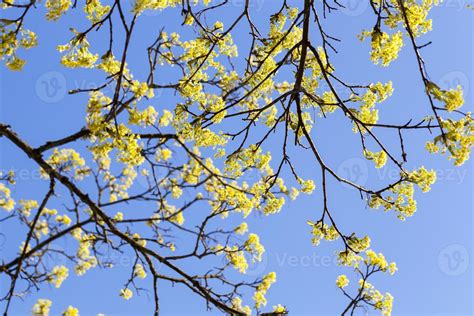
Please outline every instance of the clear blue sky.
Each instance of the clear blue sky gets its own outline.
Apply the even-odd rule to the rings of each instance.
[[[428,155],[422,148],[429,134],[422,132],[406,135],[410,166],[424,165],[438,171],[438,181],[427,195],[417,192],[418,212],[404,223],[397,220],[394,214],[367,209],[356,192],[331,182],[330,197],[331,209],[343,229],[371,235],[373,248],[398,264],[399,272],[393,277],[376,278],[373,282],[381,290],[391,292],[395,298],[394,315],[473,315],[472,265],[473,220],[472,213],[472,162],[456,169],[444,157]],[[55,46],[64,43],[71,37],[67,27],[74,26],[81,30],[87,24],[73,16],[56,23],[45,23],[42,6],[26,24],[38,33],[40,46],[22,55],[29,60],[23,72],[13,73],[1,70],[1,95],[0,122],[9,124],[23,137],[34,145],[77,131],[84,123],[84,97],[61,97],[66,90],[94,86],[98,80],[84,71],[63,70]],[[312,196],[305,196],[286,205],[281,213],[267,218],[252,215],[248,220],[251,230],[258,231],[267,251],[262,263],[250,269],[249,273],[253,278],[276,270],[278,281],[268,293],[269,305],[280,303],[286,305],[292,315],[337,315],[346,302],[334,284],[336,276],[342,273],[351,274],[349,269],[338,267],[335,263],[336,244],[323,243],[317,247],[312,246],[306,220],[318,218],[321,205],[321,192],[317,190]],[[410,117],[420,118],[429,113],[412,51],[406,45],[397,61],[388,68],[375,67],[368,59],[368,43],[361,44],[356,37],[357,32],[374,24],[368,8],[355,0],[351,10],[332,14],[324,23],[330,34],[343,39],[343,43],[338,44],[339,54],[333,57],[335,68],[349,82],[394,81],[395,95],[381,106],[381,121],[404,123]],[[433,10],[434,31],[423,39],[434,43],[423,51],[431,79],[445,88],[460,83],[466,91],[466,107],[472,110],[473,80],[473,57],[472,11],[462,8],[467,2],[452,0]],[[125,255],[116,269],[102,271],[96,268],[81,278],[73,276],[58,290],[45,287],[39,295],[35,294],[13,304],[11,315],[26,315],[37,298],[53,299],[53,316],[70,304],[80,309],[82,315],[95,315],[100,312],[110,315],[150,315],[152,300],[146,294],[126,302],[116,295],[124,281],[123,273],[131,266]],[[334,129],[334,125],[341,116],[325,121],[318,121],[314,130],[319,148],[333,168],[356,180],[377,183],[389,180],[395,170],[390,166],[378,171],[360,159],[359,142],[349,129]],[[14,193],[17,198],[39,198],[46,188],[45,182],[39,179],[37,169],[24,156],[5,141],[1,140],[0,169],[5,170],[13,168],[19,171],[19,181]],[[131,44],[134,52],[129,63],[138,78],[145,73],[143,49],[152,41],[147,30],[158,30],[165,26],[171,31],[177,15],[168,13],[143,16],[138,23],[138,30]],[[164,282],[160,284],[161,315],[204,315],[205,305],[200,298],[178,285],[173,288]],[[0,259],[9,259],[18,248],[21,237],[18,228],[10,224],[0,224],[0,231],[7,237],[0,237]],[[309,154],[298,156],[298,165],[317,180],[320,172]],[[255,0],[254,5],[255,20],[264,23],[257,18],[275,11],[273,1]],[[242,1],[233,1],[228,12],[234,14]],[[58,89],[53,96],[42,86],[45,81],[50,83],[49,89]],[[158,108],[161,100],[169,102],[173,99],[166,96],[153,101]],[[70,241],[57,244],[65,249],[76,246]],[[384,135],[388,142],[394,142],[394,136]],[[0,279],[2,292],[6,289],[4,279]],[[379,314],[371,309],[366,315]],[[93,46],[98,51],[104,44]],[[245,39],[236,37],[238,43]]]

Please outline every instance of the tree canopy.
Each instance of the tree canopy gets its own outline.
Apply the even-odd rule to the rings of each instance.
[[[285,302],[267,302],[266,294],[278,278],[273,271],[250,281],[244,273],[261,259],[265,249],[257,233],[245,221],[250,214],[261,214],[261,221],[285,209],[285,202],[311,193],[315,201],[314,216],[300,229],[308,229],[308,243],[331,241],[339,244],[338,262],[354,271],[349,277],[342,273],[334,282],[348,301],[338,312],[349,316],[356,308],[370,307],[390,316],[393,298],[390,293],[377,289],[370,279],[375,274],[394,275],[397,265],[371,246],[370,231],[360,236],[347,227],[339,227],[332,204],[332,186],[345,185],[359,192],[368,207],[395,214],[402,221],[416,212],[415,193],[429,191],[437,176],[430,166],[407,167],[409,156],[424,150],[445,156],[458,167],[468,160],[474,137],[471,113],[461,111],[464,103],[462,87],[442,87],[429,79],[429,66],[423,59],[423,50],[430,46],[422,37],[433,28],[429,13],[439,0],[369,0],[372,27],[359,31],[359,44],[367,48],[367,56],[382,72],[394,62],[402,49],[409,50],[416,66],[409,75],[419,77],[426,95],[424,104],[411,104],[425,114],[400,123],[382,115],[383,105],[395,93],[393,81],[348,82],[332,61],[344,39],[334,37],[324,22],[343,8],[337,1],[274,1],[274,14],[265,18],[246,0],[239,7],[228,7],[228,0],[180,0],[86,1],[56,0],[36,1],[2,0],[0,54],[6,70],[19,71],[30,66],[25,50],[32,51],[42,40],[28,22],[32,15],[44,14],[44,20],[70,30],[70,41],[57,46],[57,56],[46,57],[101,82],[96,87],[72,89],[68,94],[85,96],[86,102],[74,105],[83,109],[82,128],[57,139],[46,139],[36,147],[5,122],[0,122],[1,141],[10,143],[41,169],[44,191],[41,199],[30,199],[28,192],[14,192],[15,172],[0,173],[0,222],[19,226],[23,242],[0,261],[0,277],[9,284],[6,293],[1,293],[5,316],[17,299],[49,285],[59,288],[72,272],[81,277],[91,269],[114,268],[106,253],[129,253],[134,261],[124,278],[122,289],[111,288],[109,295],[119,295],[126,301],[146,290],[153,294],[149,314],[161,312],[159,284],[167,282],[189,289],[188,293],[202,298],[205,307],[233,316],[255,313],[289,314]],[[320,139],[332,135],[319,135],[314,129],[321,121],[332,119],[356,136],[360,154],[376,168],[393,165],[399,176],[388,183],[362,184],[344,177],[318,146]],[[144,15],[162,12],[177,11],[182,19],[164,27],[147,28],[147,43],[139,43],[136,34]],[[54,298],[44,298],[31,307],[32,315],[48,315]],[[413,134],[424,136],[425,148],[412,149],[404,144]],[[62,238],[73,241],[74,249],[56,249],[54,243]],[[73,301],[62,315],[80,315]],[[299,164],[300,155],[312,157],[312,165]],[[318,169],[319,178],[308,177],[307,168]],[[138,53],[130,51],[145,44],[147,48]],[[389,135],[397,141],[388,141],[380,135]],[[49,258],[62,258],[58,264]],[[408,105],[399,106],[410,113]]]

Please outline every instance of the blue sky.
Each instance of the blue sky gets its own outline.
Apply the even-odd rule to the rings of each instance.
[[[377,277],[372,281],[380,290],[392,293],[395,298],[394,315],[473,315],[472,265],[473,220],[472,213],[472,162],[456,169],[445,157],[429,155],[421,148],[429,136],[427,131],[405,135],[409,161],[408,167],[423,165],[438,171],[438,181],[427,195],[417,192],[418,210],[414,217],[400,223],[394,214],[367,209],[356,191],[330,182],[330,206],[339,225],[346,230],[371,235],[373,248],[397,263],[399,270],[393,277]],[[75,15],[55,23],[45,23],[41,6],[26,24],[38,33],[40,46],[22,55],[29,61],[22,73],[1,72],[1,95],[0,122],[9,124],[25,139],[34,145],[75,132],[84,124],[84,107],[86,96],[65,96],[66,90],[94,86],[100,79],[85,71],[65,70],[60,66],[56,45],[65,43],[70,37],[68,26],[83,28],[87,23]],[[263,261],[249,270],[249,277],[262,276],[271,271],[276,271],[278,281],[268,293],[269,305],[284,304],[290,311],[290,315],[336,315],[346,303],[333,282],[341,272],[352,276],[349,269],[336,266],[334,252],[341,245],[323,242],[319,247],[312,246],[306,220],[318,218],[321,205],[321,192],[316,190],[314,194],[286,204],[281,213],[264,218],[251,215],[248,221],[251,230],[258,232],[267,251]],[[413,53],[408,45],[402,51],[399,59],[388,68],[375,67],[368,59],[368,43],[361,43],[355,36],[361,29],[372,27],[373,17],[363,3],[353,1],[350,9],[332,14],[323,23],[331,35],[344,39],[338,46],[339,54],[332,56],[338,74],[349,82],[393,81],[395,94],[381,106],[381,121],[404,123],[410,117],[421,118],[429,113]],[[64,283],[60,291],[47,286],[41,291],[13,304],[11,315],[26,315],[37,298],[53,299],[53,316],[69,305],[77,306],[83,315],[149,315],[152,307],[151,296],[142,295],[126,302],[116,295],[125,281],[123,275],[131,267],[130,258],[124,255],[115,269],[107,270],[96,269],[79,278],[74,276]],[[467,2],[455,0],[444,3],[432,12],[434,31],[423,39],[434,43],[423,50],[431,80],[445,87],[461,84],[466,92],[466,108],[472,109],[473,79],[473,12],[462,8]],[[318,147],[334,169],[357,181],[376,184],[392,180],[395,170],[391,165],[377,171],[361,158],[357,138],[346,124],[346,129],[333,128],[342,117],[336,115],[332,118],[318,121],[313,131]],[[46,183],[40,179],[36,167],[4,140],[0,140],[0,169],[5,170],[13,168],[19,172],[18,184],[13,193],[20,198],[38,198],[46,189]],[[160,14],[144,14],[138,23],[137,36],[132,39],[132,53],[129,63],[137,78],[145,74],[142,51],[152,41],[147,30],[166,26],[170,32],[177,15],[167,11]],[[160,287],[161,315],[205,315],[205,303],[186,289],[161,282]],[[11,258],[21,239],[18,228],[10,223],[0,225],[0,231],[6,236],[0,239],[0,259]],[[297,155],[297,165],[309,176],[319,179],[319,171],[311,155]],[[255,17],[266,16],[276,10],[273,1],[254,1]],[[163,95],[153,102],[156,107],[172,102],[172,96]],[[91,41],[98,52],[106,45],[97,34]],[[76,246],[70,241],[63,241],[56,246],[66,249]],[[227,12],[234,14],[233,8],[241,8],[241,1],[233,1]],[[382,134],[387,142],[396,144],[396,135]],[[267,145],[267,150],[274,150],[278,143],[274,141]],[[236,43],[243,42],[245,38],[235,35]],[[374,315],[379,313],[368,309],[364,315]],[[2,292],[5,288],[4,279],[0,279]],[[45,84],[57,92],[50,94]],[[256,19],[261,25],[265,20]],[[219,314],[212,310],[209,315]]]

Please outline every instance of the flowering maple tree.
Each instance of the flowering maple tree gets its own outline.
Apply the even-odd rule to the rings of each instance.
[[[46,20],[59,24],[72,11],[82,9],[89,26],[84,29],[71,28],[71,40],[57,47],[60,61],[64,67],[100,72],[104,81],[96,88],[72,90],[69,94],[88,94],[82,129],[34,148],[7,124],[0,124],[0,136],[25,154],[41,169],[46,191],[42,199],[33,200],[11,194],[16,179],[13,172],[0,175],[0,207],[6,212],[1,221],[17,221],[26,227],[24,241],[12,258],[2,258],[0,274],[11,282],[6,293],[2,295],[6,315],[14,299],[46,284],[59,288],[72,272],[80,276],[92,269],[113,266],[103,254],[104,250],[131,253],[135,259],[130,274],[124,276],[123,289],[109,289],[127,301],[140,291],[137,280],[144,279],[153,293],[154,305],[149,307],[157,316],[160,307],[158,282],[170,282],[188,288],[190,295],[198,295],[211,308],[233,315],[269,312],[276,315],[287,314],[283,301],[267,306],[266,294],[276,279],[276,273],[271,272],[250,282],[235,277],[229,269],[245,274],[250,265],[261,260],[265,250],[257,234],[249,230],[245,218],[254,212],[270,216],[281,211],[286,201],[318,190],[324,205],[314,218],[308,218],[308,240],[317,245],[323,240],[340,242],[339,263],[353,269],[359,281],[355,291],[346,290],[351,280],[345,275],[337,277],[336,284],[348,299],[348,304],[341,309],[344,316],[363,306],[373,307],[384,315],[391,315],[393,297],[376,289],[369,279],[375,273],[395,274],[397,267],[371,248],[370,238],[339,229],[329,205],[330,196],[329,179],[357,189],[371,208],[394,212],[403,221],[416,211],[415,190],[427,192],[436,179],[436,173],[422,166],[413,170],[406,169],[405,136],[425,130],[435,134],[425,141],[428,152],[445,154],[458,166],[468,160],[473,141],[473,124],[471,115],[460,110],[464,102],[461,87],[446,90],[429,80],[419,38],[431,30],[430,10],[439,3],[435,0],[369,0],[374,20],[372,29],[360,31],[361,46],[370,41],[370,60],[384,68],[395,60],[404,45],[412,50],[426,94],[426,117],[409,123],[379,122],[379,105],[394,93],[392,82],[348,84],[331,61],[340,40],[330,35],[321,22],[341,7],[337,2],[305,0],[293,6],[285,1],[274,1],[275,12],[261,27],[247,0],[232,21],[216,20],[227,0],[135,0],[130,2],[90,0],[45,0]],[[314,123],[338,112],[359,137],[361,154],[378,168],[391,163],[399,172],[399,178],[382,187],[371,187],[356,183],[337,173],[319,150],[312,128]],[[41,39],[24,26],[30,15],[36,14],[37,1],[2,0],[4,18],[0,21],[1,37],[0,55],[7,69],[18,72],[28,65],[21,51],[34,48]],[[142,14],[154,10],[180,10],[183,24],[154,32],[141,64],[148,69],[146,76],[134,77],[128,54]],[[313,158],[321,173],[320,184],[305,177],[290,153],[290,146],[302,150]],[[33,315],[48,315],[53,301],[41,298],[32,308]],[[248,47],[238,48],[234,41],[237,28],[246,28]],[[57,250],[51,244],[60,239],[76,240],[77,249]],[[378,135],[382,130],[399,136],[399,147],[384,143]],[[174,103],[164,106],[155,95],[164,91],[173,91]],[[50,266],[44,262],[53,252],[67,259],[65,264]],[[93,32],[100,34],[102,50],[97,49],[90,37]],[[266,152],[262,147],[274,138],[281,144]],[[69,305],[62,315],[79,315],[78,308]],[[181,264],[193,261],[200,272],[186,270]],[[164,69],[173,73],[168,81],[160,75]],[[242,295],[244,289],[253,291],[252,301]],[[59,189],[68,192],[71,199],[55,194]],[[57,199],[69,207],[51,207]],[[146,210],[142,212],[130,211],[131,205]],[[208,265],[206,258],[219,258]],[[239,217],[240,225],[228,219]],[[253,172],[259,177],[246,177]]]

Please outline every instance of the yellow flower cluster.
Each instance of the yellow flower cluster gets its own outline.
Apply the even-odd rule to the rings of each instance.
[[[297,178],[298,181],[301,186],[300,192],[308,194],[310,194],[314,191],[315,187],[314,181],[310,179],[306,180],[302,180],[301,178]]]
[[[175,200],[176,199],[180,198],[183,192],[183,191],[178,185],[175,180],[171,185],[171,190],[172,196]]]
[[[296,188],[292,187],[289,193],[289,196],[291,200],[296,200],[296,199],[299,195],[300,192]]]
[[[392,81],[388,81],[386,84],[379,82],[372,84],[369,85],[369,91],[376,95],[377,102],[380,103],[384,101],[393,94],[393,90],[394,92]],[[366,97],[364,98],[369,98],[373,99],[373,97],[364,96]]]
[[[399,25],[408,26],[414,36],[417,37],[430,31],[432,27],[432,20],[427,18],[428,14],[432,7],[439,4],[440,0],[424,0],[420,1],[414,0],[408,0],[403,2],[391,1],[390,6],[393,10],[386,10],[388,16],[384,20],[385,25],[394,31]],[[403,43],[402,31],[398,31],[391,35],[381,30],[378,26],[377,28],[370,31],[364,31],[358,36],[362,40],[370,36],[372,49],[370,55],[372,61],[376,64],[380,63],[384,66],[388,66],[392,61],[398,58],[398,54],[404,44]],[[406,25],[405,16],[408,21],[408,25]],[[402,4],[403,8],[399,5]]]
[[[276,197],[270,195],[270,196],[267,197],[267,203],[264,205],[263,210],[265,215],[274,214],[279,212],[282,208],[286,200],[282,197],[278,198],[274,198]]]
[[[108,74],[108,75],[113,76],[119,73],[121,68],[121,62],[117,60],[113,54],[114,53],[108,52],[101,57],[101,62],[96,66],[97,68],[102,70]],[[126,62],[124,66],[123,73],[125,75],[129,75],[129,71],[127,67],[127,66]]]
[[[45,207],[45,209],[44,207],[41,215],[46,216],[52,216],[57,215],[58,211],[55,209],[50,209]]]
[[[287,315],[288,313],[287,309],[283,306],[280,304],[273,306],[273,313],[276,315]]]
[[[240,190],[236,189],[231,186],[222,186],[217,180],[213,183],[209,183],[206,187],[207,190],[212,193],[216,202],[210,202],[213,207],[213,209],[218,210],[221,204],[219,201],[226,201],[237,212],[242,212],[245,218],[248,216],[256,205],[256,200],[248,198],[246,194]]]
[[[245,274],[248,268],[248,263],[246,259],[243,251],[239,250],[237,246],[232,246],[234,247],[227,247],[222,250],[218,247],[216,251],[218,254],[220,251],[224,251],[226,253],[226,257],[230,264],[237,270],[241,273]]]
[[[257,168],[262,171],[271,171],[269,164],[271,157],[269,152],[263,154],[261,148],[254,145],[252,145],[247,148],[243,149],[237,153],[229,157],[225,162],[225,166],[224,170],[230,175],[237,177],[242,175],[244,170],[251,167]]]
[[[257,235],[253,233],[249,234],[248,238],[244,245],[245,246],[245,250],[252,255],[253,260],[260,261],[261,261],[263,253],[265,252],[265,248],[260,244],[260,240],[258,235]]]
[[[352,251],[348,249],[348,250],[341,251],[339,252],[337,257],[338,261],[338,264],[344,266],[358,268],[360,263],[363,259],[361,256]]]
[[[409,26],[413,33],[415,37],[417,37],[426,33],[431,30],[432,26],[432,20],[427,18],[428,15],[433,6],[437,5],[442,1],[436,0],[423,0],[419,1],[415,0],[407,0],[403,2],[404,11],[400,6],[399,1],[391,2],[395,9],[395,12],[391,12],[385,20],[385,24],[390,28],[394,29],[400,24],[406,25],[403,13],[405,13],[408,20]]]
[[[385,296],[373,286],[373,285],[361,279],[359,281],[359,286],[362,293],[363,300],[370,302],[376,309],[381,311],[383,316],[390,316],[392,311],[393,300],[393,296],[389,293],[385,293]]]
[[[161,149],[162,148],[158,149],[155,155],[155,159],[157,162],[162,161],[166,161],[170,159],[172,155],[172,151],[169,149],[167,148]]]
[[[378,115],[378,111],[375,107],[377,103],[384,102],[388,97],[392,95],[393,91],[392,81],[387,82],[389,83],[383,84],[379,82],[375,84],[371,84],[363,96],[353,96],[352,99],[353,101],[360,102],[361,104],[359,109],[351,109],[353,114],[360,122],[364,124],[369,124],[365,127],[360,126],[359,122],[354,122],[354,132],[358,132],[359,130],[363,133],[367,133],[367,129],[371,129],[370,125],[377,123],[379,117]]]
[[[179,225],[183,225],[185,219],[182,211],[178,210],[175,205],[171,205],[165,202],[161,207],[163,214],[164,217],[169,218],[169,221]],[[182,190],[177,187],[174,188],[177,189]],[[174,194],[179,194],[175,192]]]
[[[348,267],[352,267],[356,268],[360,265],[359,264],[362,259],[362,257],[349,250],[343,250],[345,251],[340,251],[337,255],[337,260],[340,265]]]
[[[135,108],[133,108],[128,110],[129,114],[129,124],[145,126],[150,126],[154,124],[157,118],[158,114],[153,106],[149,106],[144,110],[140,112]]]
[[[324,91],[321,97],[322,103],[319,115],[320,116],[326,115],[327,113],[331,113],[335,111],[338,107],[338,102],[333,92],[331,91]]]
[[[248,231],[248,224],[245,222],[242,223],[238,226],[235,228],[234,227],[234,231],[236,234],[243,235]]]
[[[68,268],[62,265],[63,266],[55,266],[49,275],[48,274],[47,280],[49,283],[53,283],[56,288],[59,288],[63,282],[67,279],[69,275],[69,271]]]
[[[118,200],[119,197],[124,199],[129,197],[128,190],[133,184],[137,176],[137,173],[133,167],[133,165],[128,165],[122,169],[122,172],[119,177],[114,177],[108,170],[104,174],[104,180],[109,183],[110,195],[109,200],[112,202]]]
[[[359,266],[362,261],[366,266],[368,271],[376,271],[388,272],[391,276],[398,270],[395,262],[388,263],[382,253],[377,253],[370,249],[369,249],[364,252],[364,257],[360,255],[356,254],[352,251],[348,250],[340,252],[338,256],[339,264],[346,266],[352,267],[359,273],[363,270]],[[358,293],[362,293],[361,298],[377,309],[381,311],[383,315],[388,316],[391,314],[393,298],[389,293],[383,295],[372,285],[365,280],[367,279],[360,279]],[[340,275],[336,280],[336,285],[341,289],[345,287],[349,284],[349,280],[346,275]]]
[[[145,247],[147,243],[146,240],[141,237],[140,234],[136,233],[135,232],[132,236],[132,239],[138,244],[143,247]]]
[[[354,234],[349,237],[348,237],[346,241],[349,246],[352,250],[356,252],[360,252],[365,250],[369,248],[370,246],[371,241],[369,236],[364,236],[363,238],[359,238],[354,235],[356,234]]]
[[[75,268],[75,273],[79,276],[83,275],[90,269],[96,266],[98,262],[97,263],[97,258],[90,253],[90,249],[94,240],[95,240],[95,235],[82,235],[82,231],[79,229],[77,229],[71,233],[75,239],[79,241],[79,247],[76,253],[76,257],[78,258],[78,262]]]
[[[290,113],[290,122],[289,126],[292,130],[296,132],[297,130],[297,136],[298,138],[303,136],[303,130],[299,123],[300,121],[299,116],[295,113]],[[313,125],[313,121],[310,113],[306,111],[302,113],[301,117],[301,121],[304,125],[308,133],[311,131]]]
[[[226,144],[228,137],[222,134],[222,132],[216,133],[212,131],[208,128],[202,128],[200,125],[192,126],[188,123],[182,126],[178,133],[182,138],[189,142],[194,141],[197,147],[210,147],[215,148],[218,146],[222,146]]]
[[[113,218],[114,221],[118,222],[123,221],[123,213],[121,212],[117,212],[115,216]]]
[[[387,268],[388,264],[383,254],[382,253],[378,253],[378,254],[372,250],[367,250],[366,253],[367,258],[364,260],[366,264],[367,265],[371,265],[380,267],[380,269],[384,270]]]
[[[5,9],[10,7],[14,4],[15,0],[6,0],[2,1],[2,4],[0,4],[0,8],[1,8]]]
[[[414,195],[414,183],[421,188],[423,192],[429,191],[431,186],[436,180],[436,174],[434,170],[429,171],[422,167],[421,168],[410,173],[405,173],[401,175],[405,179],[400,183],[390,188],[390,192],[393,194],[383,198],[381,195],[372,195],[369,201],[369,207],[376,209],[383,205],[385,211],[393,210],[397,212],[397,217],[402,220],[406,220],[406,217],[410,217],[416,212],[416,202],[413,197]]]
[[[112,100],[99,91],[94,91],[90,93],[88,102],[87,107],[87,115],[86,117],[87,127],[91,132],[94,137],[99,137],[99,139],[104,139],[106,136],[105,131],[108,126],[106,122],[105,123],[104,112],[110,108],[110,104]]]
[[[100,92],[95,91],[90,93],[86,118],[87,126],[91,132],[90,141],[96,143],[89,148],[100,170],[104,172],[103,177],[106,182],[109,183],[108,187],[111,191],[110,198],[111,201],[116,201],[118,197],[127,198],[128,196],[127,190],[132,186],[137,175],[137,171],[133,168],[143,163],[142,147],[139,136],[133,133],[127,125],[122,123],[117,126],[112,122],[106,122],[106,115],[110,109],[111,99]],[[129,108],[129,123],[144,126],[152,125],[156,122],[157,114],[153,107],[150,107],[141,112],[134,108]],[[116,154],[118,161],[125,165],[120,175],[116,177],[109,171],[110,165],[110,152],[116,148]],[[143,93],[147,94],[148,86],[138,85],[135,91],[137,97]],[[141,91],[141,87],[146,87],[145,92]]]
[[[0,177],[5,181],[12,185],[16,184],[15,177],[15,171],[11,170],[10,170],[6,173],[0,171]]]
[[[40,235],[48,235],[49,231],[49,225],[47,221],[45,220],[42,220],[38,221],[35,227],[35,234],[38,239],[42,236]]]
[[[60,149],[55,148],[52,155],[45,161],[58,171],[61,172],[67,172],[72,171],[75,179],[80,180],[85,176],[89,175],[90,170],[85,164],[85,160],[73,149]],[[47,174],[42,170],[43,176],[47,177]]]
[[[225,253],[226,258],[231,265],[242,274],[246,273],[249,265],[245,256],[244,250],[252,255],[252,261],[261,261],[263,252],[265,251],[264,247],[260,244],[259,237],[254,234],[250,234],[247,240],[244,244],[242,248],[235,245],[231,247],[229,246],[224,247],[221,245],[216,245],[214,248],[214,252],[219,255]]]
[[[10,70],[14,71],[18,71],[22,70],[26,62],[25,60],[19,58],[15,55],[13,56],[11,56],[6,64],[6,65]]]
[[[245,315],[251,315],[251,310],[250,306],[247,305],[243,306],[242,303],[242,299],[240,298],[241,297],[235,296],[231,303],[231,307],[236,310],[244,314]]]
[[[140,82],[137,80],[133,80],[130,85],[126,82],[122,83],[124,87],[129,87],[131,92],[135,95],[136,99],[139,100],[143,97],[151,98],[155,97],[154,96],[153,88],[152,90],[145,82]]]
[[[70,216],[64,215],[59,215],[54,219],[59,223],[67,226],[71,226],[70,225],[72,221],[69,217]]]
[[[274,272],[270,272],[270,273],[263,277],[262,281],[261,282],[257,287],[255,292],[253,296],[253,300],[255,301],[255,306],[258,310],[263,304],[264,307],[267,303],[267,301],[265,296],[272,284],[276,282],[276,273]]]
[[[15,29],[16,24],[12,24],[2,23],[0,26],[0,35],[1,39],[0,44],[0,59],[5,61],[6,66],[13,71],[21,71],[26,62],[22,59],[17,56],[16,51],[20,48],[29,49],[38,45],[36,33],[22,28],[20,28],[18,33]]]
[[[161,127],[165,127],[168,126],[173,119],[173,114],[168,110],[164,110],[162,115],[159,120],[159,124]]]
[[[31,215],[31,212],[33,209],[37,209],[39,206],[38,202],[35,200],[20,200],[19,202],[20,206],[19,211],[23,216],[28,217]]]
[[[170,7],[174,7],[182,2],[179,0],[134,0],[133,3],[133,7],[132,12],[137,15],[141,14],[144,10],[161,10]],[[195,4],[196,1],[191,2]]]
[[[0,183],[0,208],[2,208],[8,212],[13,210],[15,205],[15,201],[11,198],[11,192],[9,188],[4,185],[6,184]]]
[[[25,252],[25,253],[30,251],[31,249],[31,245],[29,244],[25,248],[25,241],[24,241],[20,244],[19,249],[19,254],[23,253],[24,250]]]
[[[94,67],[96,62],[98,58],[98,54],[94,54],[89,51],[89,43],[84,35],[80,34],[76,34],[76,36],[67,44],[58,46],[57,49],[60,53],[67,52],[61,59],[61,64],[68,68],[90,68]],[[74,34],[77,32],[73,30]]]
[[[432,183],[433,185],[436,181],[436,172],[433,170],[429,171],[424,167],[423,166],[416,170],[413,171],[406,176],[407,180],[412,182],[416,184],[421,188],[423,192],[427,192],[430,190]]]

